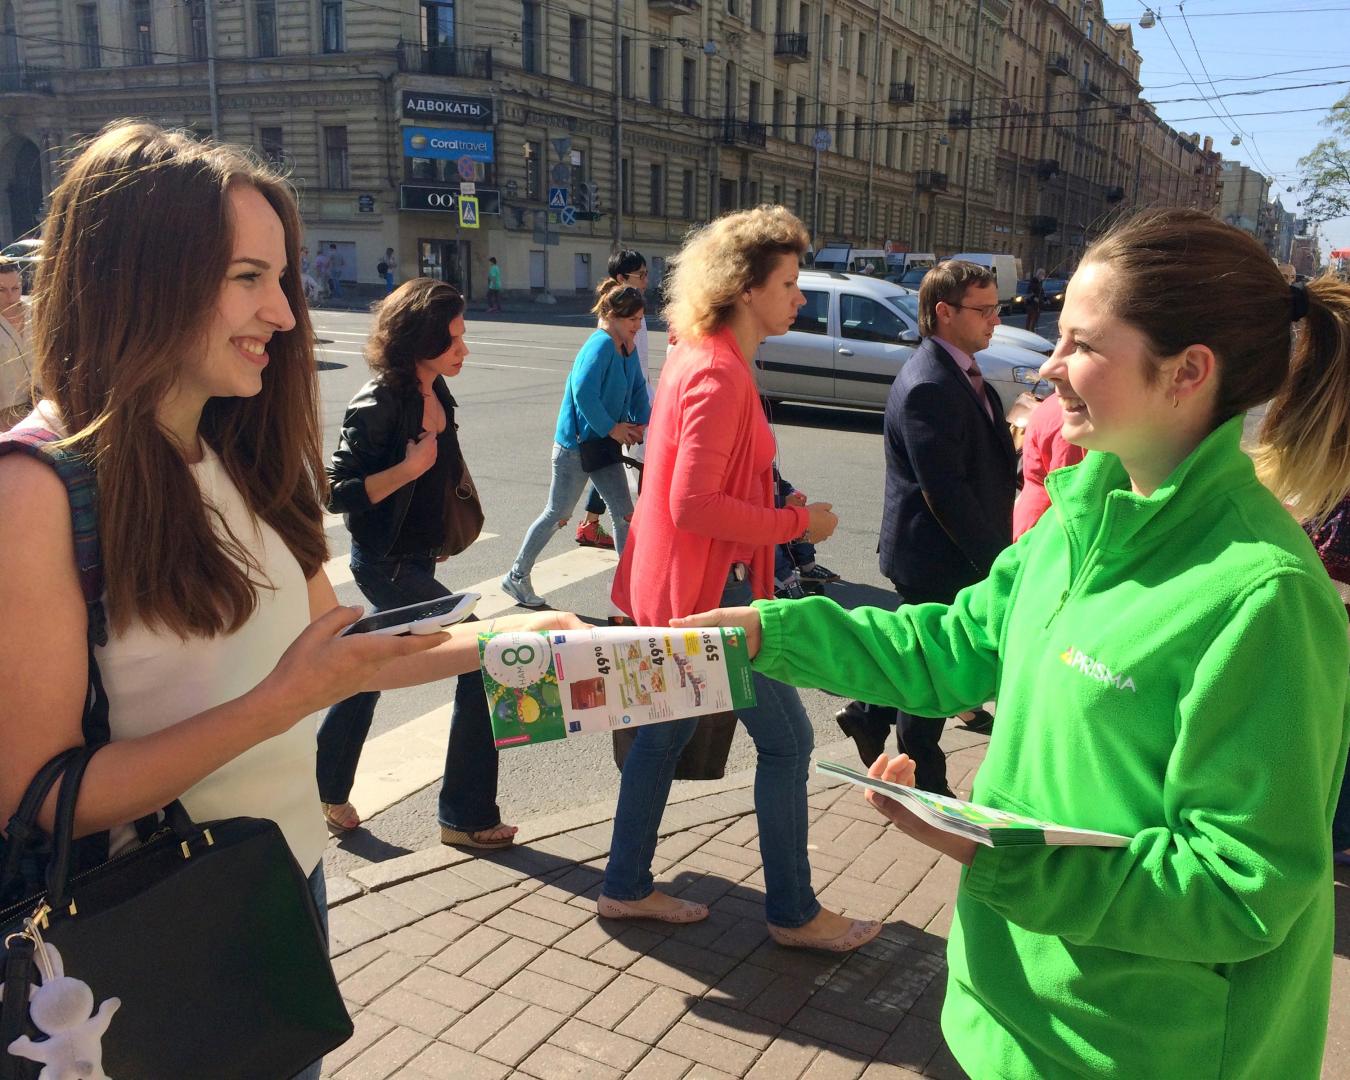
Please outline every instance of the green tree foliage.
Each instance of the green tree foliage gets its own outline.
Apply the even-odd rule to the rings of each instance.
[[[1301,185],[1306,193],[1302,200],[1302,211],[1311,221],[1318,222],[1350,215],[1350,92],[1335,104],[1321,123],[1334,134],[1319,141],[1307,155],[1300,159]]]

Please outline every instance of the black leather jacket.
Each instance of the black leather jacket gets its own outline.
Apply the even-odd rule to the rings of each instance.
[[[338,445],[327,469],[330,486],[328,505],[329,512],[342,513],[353,540],[369,553],[382,558],[388,555],[398,537],[418,482],[412,480],[377,504],[370,503],[364,484],[366,477],[385,470],[404,460],[407,444],[422,431],[423,401],[416,385],[402,392],[372,379],[348,404]],[[452,488],[462,480],[463,460],[455,433],[455,401],[439,376],[432,387],[445,411],[455,449],[450,479]]]

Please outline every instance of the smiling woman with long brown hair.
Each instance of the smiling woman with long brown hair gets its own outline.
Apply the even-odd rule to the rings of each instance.
[[[324,492],[312,333],[298,279],[300,223],[293,195],[284,180],[241,150],[203,143],[144,123],[110,127],[82,150],[52,195],[37,286],[35,353],[46,398],[1,444],[0,471],[0,666],[9,684],[0,702],[0,820],[8,820],[38,767],[65,748],[105,742],[85,773],[74,818],[85,864],[131,843],[130,823],[180,797],[194,818],[245,816],[275,819],[323,909],[323,826],[315,783],[315,737],[304,717],[357,691],[412,684],[472,669],[477,661],[473,632],[419,637],[338,636],[360,612],[340,605],[322,568],[326,553],[321,514]],[[90,545],[53,466],[65,454],[91,466],[97,487],[97,536],[106,588],[102,604],[86,607],[80,582]],[[107,699],[106,726],[87,730],[81,714],[99,673]],[[107,609],[106,636],[90,619]],[[50,830],[54,796],[38,820]]]

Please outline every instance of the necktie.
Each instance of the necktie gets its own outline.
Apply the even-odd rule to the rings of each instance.
[[[983,406],[986,413],[992,420],[993,417],[992,409],[985,391],[985,385],[982,373],[976,361],[972,358],[970,367],[967,372],[968,377],[977,397]]]

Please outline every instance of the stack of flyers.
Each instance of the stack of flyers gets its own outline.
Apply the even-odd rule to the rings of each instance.
[[[1131,839],[1122,835],[1065,826],[872,778],[856,770],[830,762],[818,761],[817,771],[827,775],[839,777],[893,798],[927,823],[952,834],[964,836],[987,847],[1065,845],[1108,847],[1125,847]]]
[[[729,711],[754,705],[753,678],[741,628],[677,629],[627,626],[595,628],[577,631],[480,633],[480,656],[496,746],[500,748],[563,739],[569,736]]]

